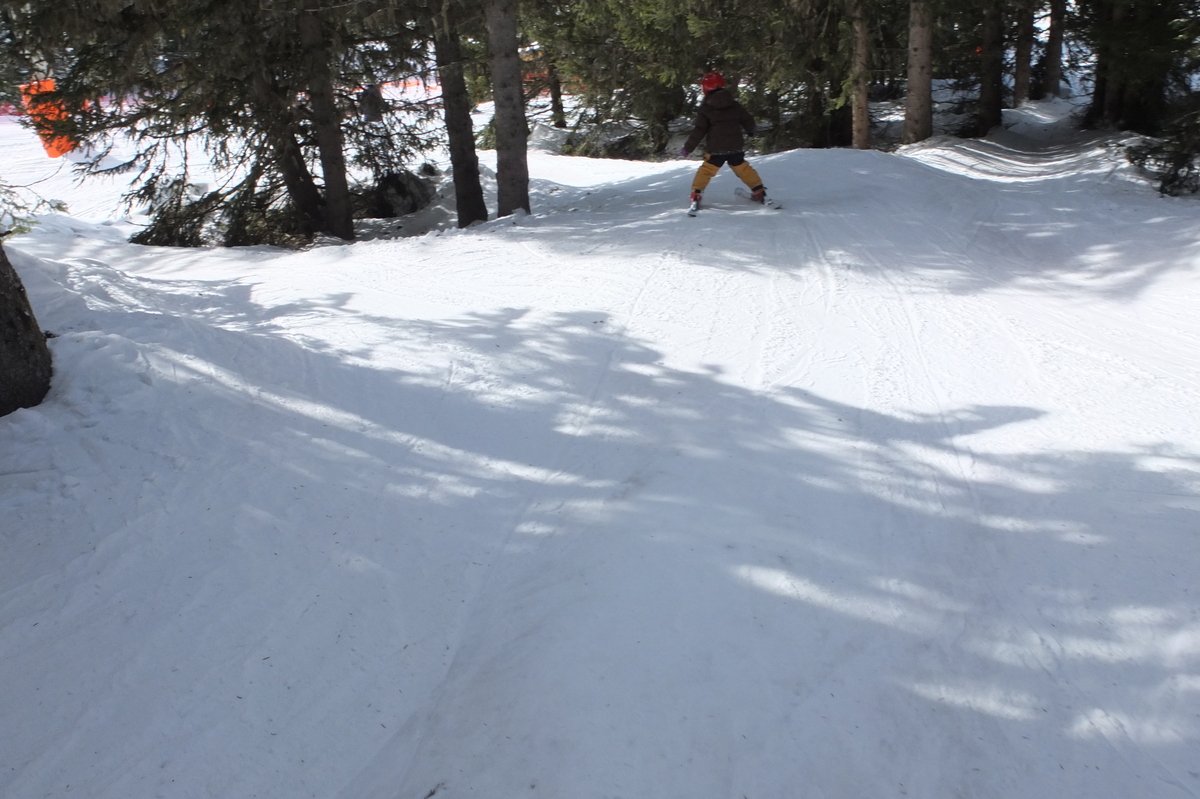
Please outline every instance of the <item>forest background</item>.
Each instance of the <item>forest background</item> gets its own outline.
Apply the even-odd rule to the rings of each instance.
[[[421,194],[405,176],[415,170],[425,152],[449,144],[462,227],[486,218],[474,149],[477,144],[499,151],[499,216],[528,208],[526,103],[548,94],[554,125],[572,130],[565,150],[575,155],[662,158],[673,128],[692,115],[703,73],[720,70],[761,125],[757,153],[802,147],[893,146],[872,136],[870,101],[889,99],[905,102],[904,144],[932,135],[931,84],[949,81],[971,99],[958,135],[981,136],[1000,123],[1002,108],[1046,96],[1089,93],[1092,101],[1080,125],[1118,128],[1179,141],[1195,123],[1200,32],[1200,0],[597,0],[376,0],[230,3],[225,0],[80,0],[51,4],[8,1],[0,4],[0,100],[21,105],[20,87],[50,78],[55,88],[39,97],[71,111],[41,125],[101,153],[119,135],[135,138],[137,156],[117,164],[97,154],[90,169],[140,171],[134,201],[154,203],[157,221],[138,236],[142,244],[301,243],[320,233],[353,239],[353,217],[370,215],[370,191],[390,186],[393,193]],[[195,197],[177,147],[200,144],[232,176],[224,185]],[[440,92],[405,102],[381,101],[374,86],[413,79],[440,84]],[[470,113],[477,103],[495,99],[496,114],[486,130],[473,130]]]

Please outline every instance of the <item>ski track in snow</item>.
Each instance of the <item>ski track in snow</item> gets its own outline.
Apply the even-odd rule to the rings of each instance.
[[[53,341],[57,382],[46,404],[0,419],[0,663],[0,794],[6,797],[309,796],[347,799],[524,795],[591,797],[1194,797],[1200,794],[1200,610],[1193,582],[1200,559],[1200,446],[1195,201],[1158,199],[1100,138],[1038,142],[1035,106],[990,141],[935,140],[894,154],[806,150],[755,159],[783,210],[765,211],[736,200],[728,170],[712,182],[710,207],[688,220],[683,205],[692,165],[612,163],[534,155],[536,216],[418,238],[278,250],[171,251],[127,245],[108,192],[48,180],[80,209],[5,244]],[[44,176],[28,133],[3,125],[0,134],[20,175]]]

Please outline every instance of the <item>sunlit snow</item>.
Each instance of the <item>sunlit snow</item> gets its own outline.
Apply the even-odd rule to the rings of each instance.
[[[1072,134],[1059,104],[1007,112],[1009,128],[984,141],[940,138],[893,153],[809,149],[753,158],[781,212],[739,201],[728,169],[714,181],[698,218],[684,214],[694,162],[590,161],[534,151],[533,216],[438,232],[435,216],[349,246],[325,241],[309,249],[170,250],[133,246],[112,180],[79,184],[11,119],[0,119],[3,179],[67,201],[71,210],[4,244],[51,339],[57,374],[45,404],[0,418],[0,797],[370,799],[501,797],[716,799],[959,797],[1018,799],[1196,797],[1200,786],[1200,204],[1162,197],[1123,160],[1120,138]]]

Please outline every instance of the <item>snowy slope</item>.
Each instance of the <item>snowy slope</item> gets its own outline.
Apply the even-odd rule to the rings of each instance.
[[[0,419],[0,795],[6,797],[307,797],[363,799],[544,796],[769,799],[777,797],[1193,797],[1200,793],[1200,430],[1200,273],[1195,201],[1162,199],[1131,174],[1110,142],[1049,136],[1032,111],[993,141],[938,140],[900,152],[796,151],[754,160],[784,211],[762,211],[736,199],[727,169],[708,191],[713,206],[691,220],[682,211],[694,163],[639,164],[534,156],[536,216],[435,235],[305,250],[166,250],[126,245],[109,187],[62,187],[77,210],[5,244],[52,339],[58,374],[47,403]],[[6,162],[34,176],[28,132],[0,124]]]

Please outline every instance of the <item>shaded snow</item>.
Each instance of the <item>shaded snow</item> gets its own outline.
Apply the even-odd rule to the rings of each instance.
[[[75,212],[6,244],[52,341],[57,378],[46,403],[0,419],[0,796],[31,797],[559,797],[1187,797],[1200,793],[1200,540],[1199,342],[1196,203],[1157,197],[1103,140],[1045,140],[1029,125],[988,141],[942,140],[898,153],[804,150],[754,159],[783,212],[757,210],[735,199],[727,169],[707,193],[713,205],[691,220],[682,212],[694,163],[645,164],[534,156],[536,216],[416,238],[283,250],[167,250],[126,245],[109,187],[63,185]],[[55,167],[32,159],[29,133],[0,120],[0,142],[22,176]]]

